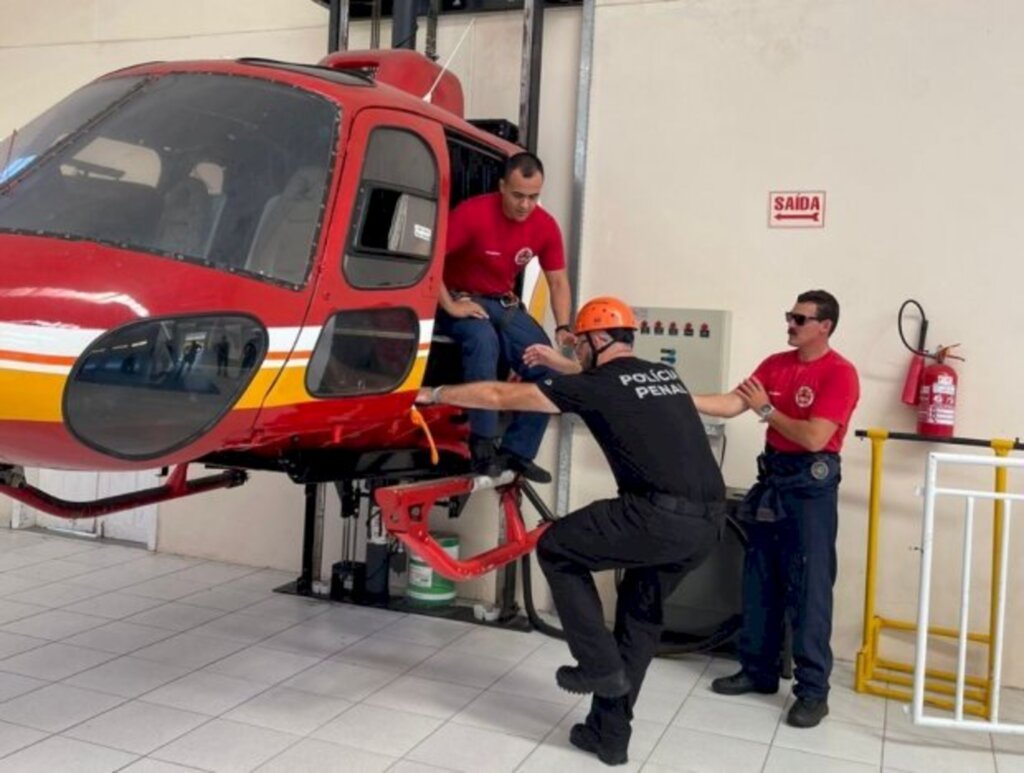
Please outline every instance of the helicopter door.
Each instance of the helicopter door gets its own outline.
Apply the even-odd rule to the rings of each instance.
[[[324,263],[306,327],[319,326],[321,331],[310,360],[305,386],[316,397],[372,396],[416,389],[422,380],[433,328],[442,264],[449,184],[448,157],[442,126],[433,121],[404,113],[369,108],[357,114],[351,129],[338,198],[341,207],[349,205],[349,216],[340,210],[332,223],[324,253]]]

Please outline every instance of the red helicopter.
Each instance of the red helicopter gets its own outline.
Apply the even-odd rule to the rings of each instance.
[[[465,198],[494,189],[514,145],[465,121],[461,87],[456,77],[414,51],[334,53],[315,65],[252,59],[145,64],[113,72],[76,91],[0,145],[0,491],[47,512],[68,518],[89,517],[243,483],[249,469],[284,471],[299,484],[343,479],[389,483],[375,489],[386,527],[451,578],[486,572],[531,550],[544,527],[526,531],[518,511],[519,488],[510,475],[486,483],[466,475],[466,426],[454,409],[413,407],[418,387],[457,380],[458,351],[433,342],[433,330],[449,209]],[[461,496],[486,484],[500,487],[510,541],[495,550],[455,564],[426,534],[426,515],[437,498]],[[26,483],[25,466],[87,470],[174,468],[163,486],[91,502],[62,501]],[[534,309],[542,308],[544,289],[535,271],[529,281]],[[221,470],[190,480],[186,469],[194,461]]]

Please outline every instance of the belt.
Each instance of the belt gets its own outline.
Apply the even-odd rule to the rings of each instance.
[[[478,298],[499,302],[505,308],[511,308],[520,305],[520,300],[515,292],[509,291],[505,293],[497,294],[478,293],[463,291],[452,291],[451,294],[454,298],[461,298],[465,297]]]
[[[701,518],[714,518],[725,513],[725,502],[697,503],[683,497],[665,494],[658,492],[649,492],[637,495],[659,508],[672,511],[678,514]]]
[[[759,473],[776,476],[786,476],[803,472],[810,469],[817,462],[830,462],[834,465],[838,465],[840,461],[840,454],[832,452],[803,452],[797,453],[779,452],[768,446],[763,454],[758,457]]]

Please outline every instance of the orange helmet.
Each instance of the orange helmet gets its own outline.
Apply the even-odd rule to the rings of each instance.
[[[638,326],[632,308],[617,298],[605,296],[592,299],[585,304],[578,312],[575,325],[575,334],[580,334],[595,331],[620,328],[637,329]]]

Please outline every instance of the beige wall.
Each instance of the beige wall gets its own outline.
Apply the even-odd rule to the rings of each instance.
[[[730,378],[741,379],[768,353],[785,348],[782,314],[799,291],[821,286],[836,292],[843,310],[834,345],[859,366],[863,396],[852,425],[914,430],[914,416],[898,402],[907,355],[895,334],[895,310],[907,296],[921,300],[932,319],[930,343],[964,343],[957,433],[975,437],[1017,436],[1024,419],[1013,352],[1024,315],[1018,296],[1024,273],[1019,254],[1024,225],[1019,215],[1024,123],[1024,57],[1019,41],[1024,5],[1003,1],[909,3],[828,1],[600,3],[598,7],[582,295],[617,292],[639,305],[725,308],[734,311]],[[917,583],[920,506],[912,490],[922,480],[926,447],[892,443],[887,448],[879,612],[913,619]],[[864,567],[869,447],[851,438],[846,447],[839,544],[840,562],[834,647],[840,657],[852,658],[860,638]],[[828,225],[822,230],[768,230],[766,220],[768,190],[826,189]],[[730,423],[726,478],[734,485],[750,484],[763,429],[747,415]],[[938,547],[941,597],[933,607],[941,622],[952,624],[960,555],[945,537]],[[1011,614],[1007,652],[1024,641],[1024,623]],[[980,628],[987,613],[984,593],[976,595],[973,617]],[[1012,682],[1024,684],[1024,662],[1007,662]],[[1015,562],[1009,586],[1021,587],[1024,563]],[[986,562],[979,545],[976,576],[981,580]],[[957,528],[950,513],[943,520],[946,533]]]
[[[639,305],[727,308],[734,312],[730,375],[738,380],[766,354],[784,347],[781,313],[800,290],[821,285],[837,293],[844,307],[835,345],[860,366],[863,397],[853,425],[913,429],[913,417],[897,403],[906,356],[895,335],[895,309],[909,295],[922,300],[932,318],[932,342],[964,342],[958,433],[971,436],[1016,435],[1023,418],[1009,333],[1022,327],[1020,244],[1024,222],[1017,215],[1024,121],[1019,38],[1024,6],[1004,0],[938,0],[929,4],[811,0],[603,3],[598,8],[581,295],[614,292]],[[0,25],[0,134],[22,123],[77,85],[115,67],[151,59],[251,54],[311,61],[323,53],[327,14],[311,2],[94,2],[5,0]],[[296,570],[301,529],[302,490],[274,477],[260,476],[246,488],[162,507],[160,549]],[[550,168],[545,204],[568,225],[579,13],[569,9],[548,13],[540,149]],[[912,618],[916,591],[919,506],[912,489],[920,481],[926,447],[891,444],[888,448],[879,611]],[[469,115],[517,119],[521,18],[511,14],[481,16],[451,67],[463,79]],[[845,456],[835,642],[838,657],[852,658],[860,636],[869,447],[851,438]],[[778,231],[765,228],[768,190],[819,187],[828,192],[827,227],[816,231]],[[576,430],[572,504],[581,504],[612,490],[606,466],[584,431]],[[750,484],[762,429],[748,416],[730,424],[726,477],[732,485]],[[935,611],[949,623],[960,559],[945,535],[939,545],[941,599]],[[470,550],[493,538],[492,510],[480,503],[458,525]],[[460,16],[441,23],[438,50],[446,59],[469,19]],[[1011,616],[1007,650],[1024,641],[1024,623]],[[1009,681],[1024,685],[1024,664],[1009,662]],[[369,39],[364,23],[353,28],[353,48]],[[554,431],[550,432],[541,459],[553,463]],[[974,605],[976,626],[982,626],[986,612],[980,596]],[[983,581],[985,556],[979,546],[975,575]],[[1023,568],[1012,569],[1011,587],[1021,586]],[[465,591],[488,596],[486,580]]]

